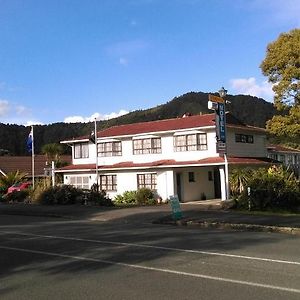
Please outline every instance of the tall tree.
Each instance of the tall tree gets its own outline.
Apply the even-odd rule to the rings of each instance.
[[[46,157],[48,162],[54,161],[56,163],[60,161],[60,156],[63,152],[62,146],[60,144],[54,143],[49,143],[51,144],[47,144],[43,145],[42,149],[42,153],[47,156]]]
[[[266,56],[260,66],[263,73],[273,85],[273,90],[275,94],[274,100],[274,104],[278,111],[283,111],[282,115],[275,116],[267,124],[267,129],[272,133],[283,138],[284,141],[292,141],[296,143],[300,143],[300,29],[294,29],[289,32],[280,34],[280,35],[276,41],[270,43],[267,47],[267,51]]]

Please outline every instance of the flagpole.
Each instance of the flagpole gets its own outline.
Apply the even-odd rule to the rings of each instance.
[[[98,177],[98,156],[97,139],[97,120],[95,117],[94,124],[94,128],[95,144],[96,156],[95,154],[96,160],[96,165],[95,163],[96,169],[96,179],[97,189],[97,193],[99,190],[99,186],[98,182],[99,184]]]
[[[31,150],[32,154],[32,186],[34,190],[35,184],[35,174],[34,170],[35,172],[34,156],[34,140],[33,125],[31,126],[32,136],[32,152]]]

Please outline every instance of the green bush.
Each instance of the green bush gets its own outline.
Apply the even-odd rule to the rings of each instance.
[[[7,189],[5,186],[0,186],[0,195],[2,195],[6,193]]]
[[[253,172],[252,176],[247,183],[251,190],[250,199],[245,189],[238,197],[238,202],[237,203],[239,208],[248,208],[249,198],[251,204],[251,208],[255,210],[281,209],[292,210],[296,210],[300,208],[300,187],[299,182],[293,174],[288,170],[282,167],[274,166],[268,169],[259,169]]]
[[[136,197],[137,204],[142,205],[152,205],[156,203],[156,202],[153,191],[151,189],[147,188],[142,188],[137,190]]]
[[[92,190],[87,193],[87,201],[91,203],[92,204],[103,206],[112,206],[114,205],[111,199],[106,195],[105,191],[101,191],[99,192]]]
[[[28,198],[29,192],[28,190],[22,190],[20,191],[15,191],[11,193],[7,194],[3,196],[3,201],[6,202],[23,202]]]
[[[138,191],[125,191],[122,195],[118,195],[114,198],[114,202],[117,204],[136,204],[137,202],[136,196],[137,192]]]
[[[37,200],[38,203],[48,205],[61,204],[59,205],[75,204],[82,194],[82,190],[74,188],[73,186],[69,185],[64,185],[60,186],[50,187],[42,192],[39,196]]]

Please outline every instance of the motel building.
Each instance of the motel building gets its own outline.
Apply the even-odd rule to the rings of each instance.
[[[187,116],[177,118],[115,126],[98,131],[96,135],[96,143],[91,141],[89,136],[78,137],[60,142],[69,145],[72,149],[72,164],[57,170],[56,173],[63,173],[64,184],[72,185],[78,188],[88,189],[97,182],[97,172],[98,176],[99,189],[104,190],[111,199],[124,192],[145,187],[154,190],[157,196],[165,200],[174,195],[178,195],[180,201],[185,202],[209,199],[226,199],[226,189],[228,182],[226,174],[235,167],[259,167],[270,163],[271,159],[267,159],[266,140],[266,133],[264,129],[245,125],[230,114],[226,113],[226,158],[223,150],[217,147],[218,131],[216,124],[217,114],[210,114]]]

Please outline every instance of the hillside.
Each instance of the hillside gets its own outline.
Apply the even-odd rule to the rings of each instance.
[[[180,117],[187,112],[192,114],[207,113],[212,113],[207,107],[208,94],[200,92],[191,92],[175,98],[167,103],[151,108],[143,110],[138,110],[117,118],[106,121],[102,121],[98,122],[98,129],[105,128],[116,125],[161,119]],[[225,98],[231,103],[227,105],[227,110],[243,122],[247,124],[260,127],[264,127],[267,120],[271,119],[275,112],[274,105],[260,98],[242,95],[235,96],[229,95]],[[34,132],[36,153],[39,153],[41,148],[44,144],[58,142],[65,139],[88,134],[93,129],[93,124],[89,123],[74,123],[70,124],[64,123],[55,123],[48,125],[38,125],[34,127]],[[0,149],[6,149],[13,155],[25,155],[26,151],[25,142],[29,132],[29,127],[18,125],[8,125],[0,123]]]

